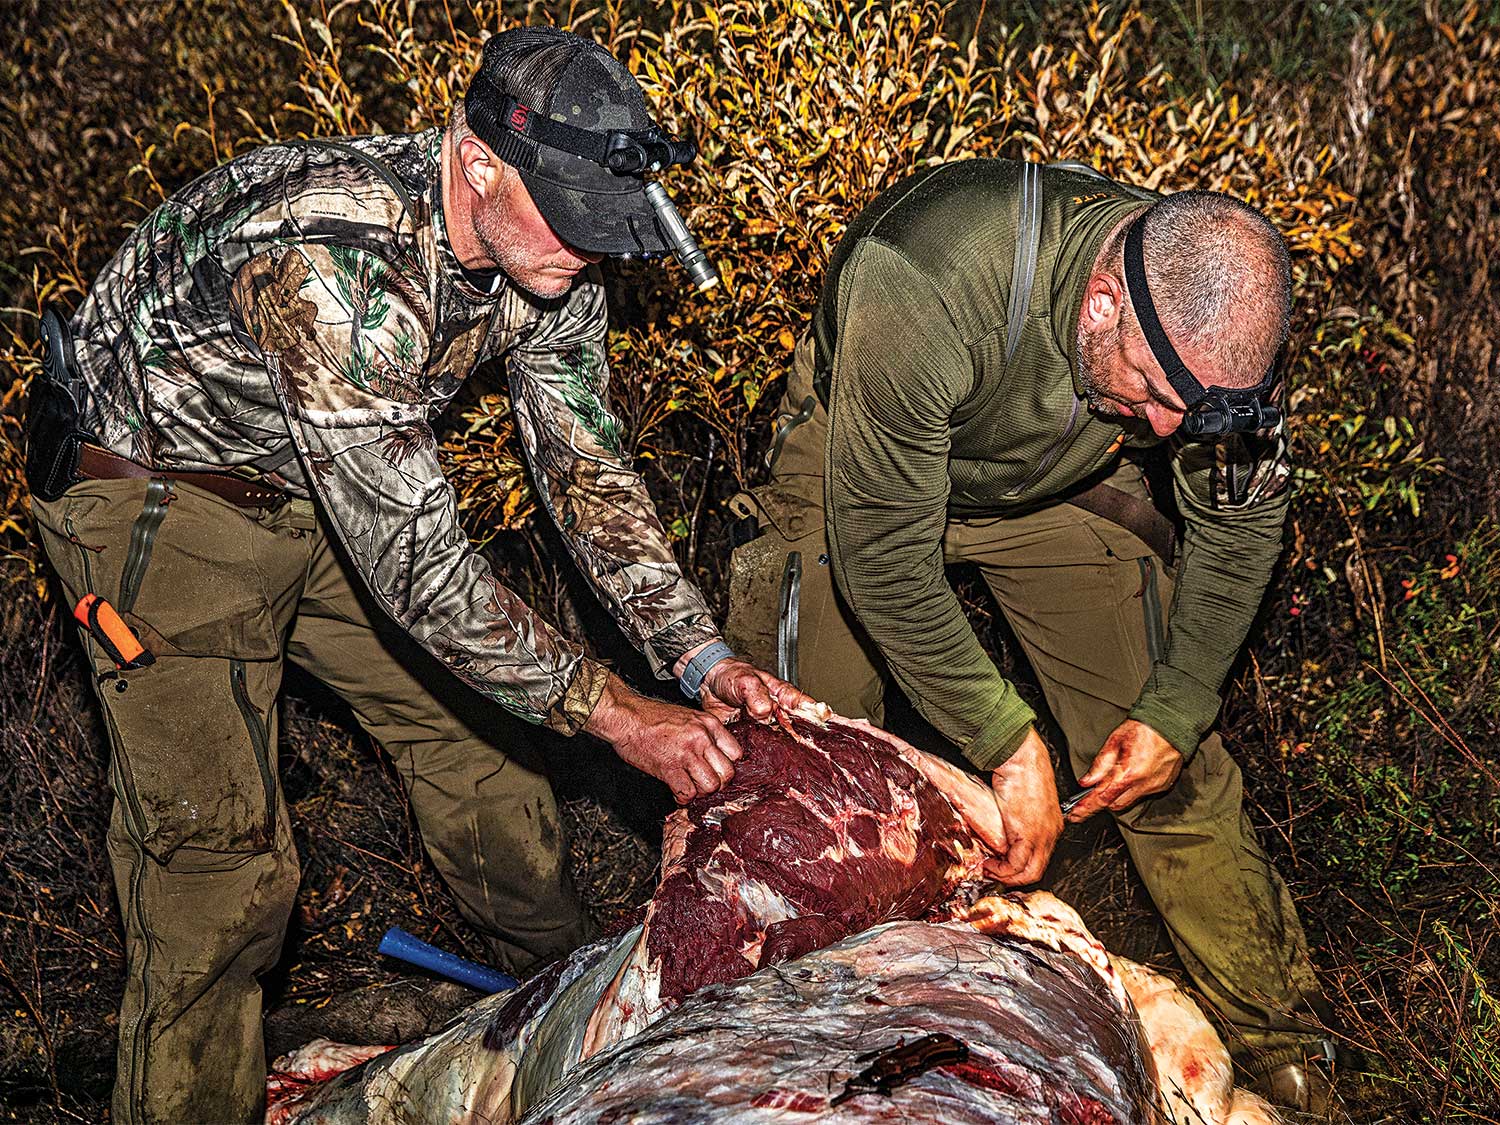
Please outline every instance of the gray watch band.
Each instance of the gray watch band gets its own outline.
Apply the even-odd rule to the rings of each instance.
[[[723,660],[732,658],[736,655],[726,643],[721,640],[712,642],[704,648],[689,661],[678,681],[681,692],[690,700],[697,701],[704,681],[710,669]]]

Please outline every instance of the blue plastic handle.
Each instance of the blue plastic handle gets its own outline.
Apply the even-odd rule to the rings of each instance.
[[[433,946],[399,927],[391,927],[382,938],[378,947],[379,953],[399,959],[465,985],[487,993],[497,993],[511,990],[519,987],[519,980],[509,975]]]

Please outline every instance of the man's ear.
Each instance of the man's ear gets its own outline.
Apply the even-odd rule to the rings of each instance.
[[[1080,317],[1083,326],[1091,332],[1107,331],[1113,328],[1121,318],[1126,295],[1123,285],[1119,279],[1108,273],[1094,273],[1089,279],[1085,292]]]
[[[504,177],[504,165],[484,143],[470,134],[461,140],[458,147],[458,162],[465,181],[481,199],[488,199],[497,194]]]

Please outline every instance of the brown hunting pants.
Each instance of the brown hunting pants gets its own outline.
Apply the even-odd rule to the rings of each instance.
[[[1322,1005],[1300,922],[1285,886],[1265,855],[1244,812],[1241,772],[1216,733],[1208,735],[1172,790],[1114,816],[1134,862],[1168,928],[1175,947],[1202,996],[1240,1033],[1235,1055],[1297,1053],[1315,1036],[1313,1009]],[[1021,644],[1066,741],[1075,776],[1083,776],[1107,736],[1126,718],[1165,639],[1173,587],[1172,570],[1130,531],[1071,505],[1061,504],[1016,517],[950,521],[942,544],[947,562],[976,564]],[[823,511],[823,463],[827,418],[814,399],[806,420],[784,434],[769,485],[735,499],[740,512],[756,515],[765,533],[735,551],[731,569],[730,644],[757,664],[775,669],[780,596],[788,553],[799,551],[802,565],[797,661],[801,687],[842,714],[881,722],[885,679],[878,654],[853,618],[831,579]],[[806,342],[799,350],[780,419],[797,416],[812,397]],[[1140,468],[1126,462],[1108,483],[1139,496],[1147,495]]]
[[[348,703],[362,727],[388,750],[411,800],[427,851],[469,920],[488,938],[497,962],[519,972],[576,948],[589,934],[565,866],[557,809],[548,779],[487,740],[489,705],[476,695],[461,718],[419,680],[420,653],[358,595],[309,503],[293,501],[274,511],[244,510],[183,483],[112,480],[80,482],[57,501],[32,505],[70,606],[91,591],[115,604],[157,658],[155,665],[110,677],[115,665],[84,631],[111,742],[110,782],[115,801],[107,840],[125,931],[127,982],[121,1009],[113,1120],[118,1123],[251,1122],[263,1115],[266,1072],[258,976],[276,963],[299,881],[299,866],[277,772],[278,693],[287,657],[317,676]]]

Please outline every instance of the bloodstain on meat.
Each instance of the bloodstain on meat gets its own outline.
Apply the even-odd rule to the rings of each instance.
[[[1039,1092],[1039,1084],[1034,1076],[1018,1067],[999,1060],[987,1060],[971,1055],[970,1059],[964,1062],[946,1065],[942,1069],[969,1084],[998,1092],[1023,1101],[1035,1100]]]
[[[1119,1120],[1099,1100],[1067,1090],[1054,1106],[1059,1120],[1067,1125],[1119,1125]]]
[[[1056,1082],[1052,1079],[1006,1059],[972,1053],[968,1061],[946,1065],[942,1069],[969,1084],[1001,1093],[1018,1101],[1045,1105],[1054,1112],[1056,1120],[1069,1125],[1118,1125],[1118,1117],[1099,1101]]]
[[[519,1031],[551,998],[566,967],[566,959],[559,959],[546,969],[520,986],[495,1016],[492,1023],[486,1030],[481,1040],[487,1050],[502,1051],[507,1050]]]
[[[779,1110],[796,1113],[821,1113],[827,1106],[826,1099],[804,1092],[777,1087],[757,1094],[749,1104],[755,1108]]]

